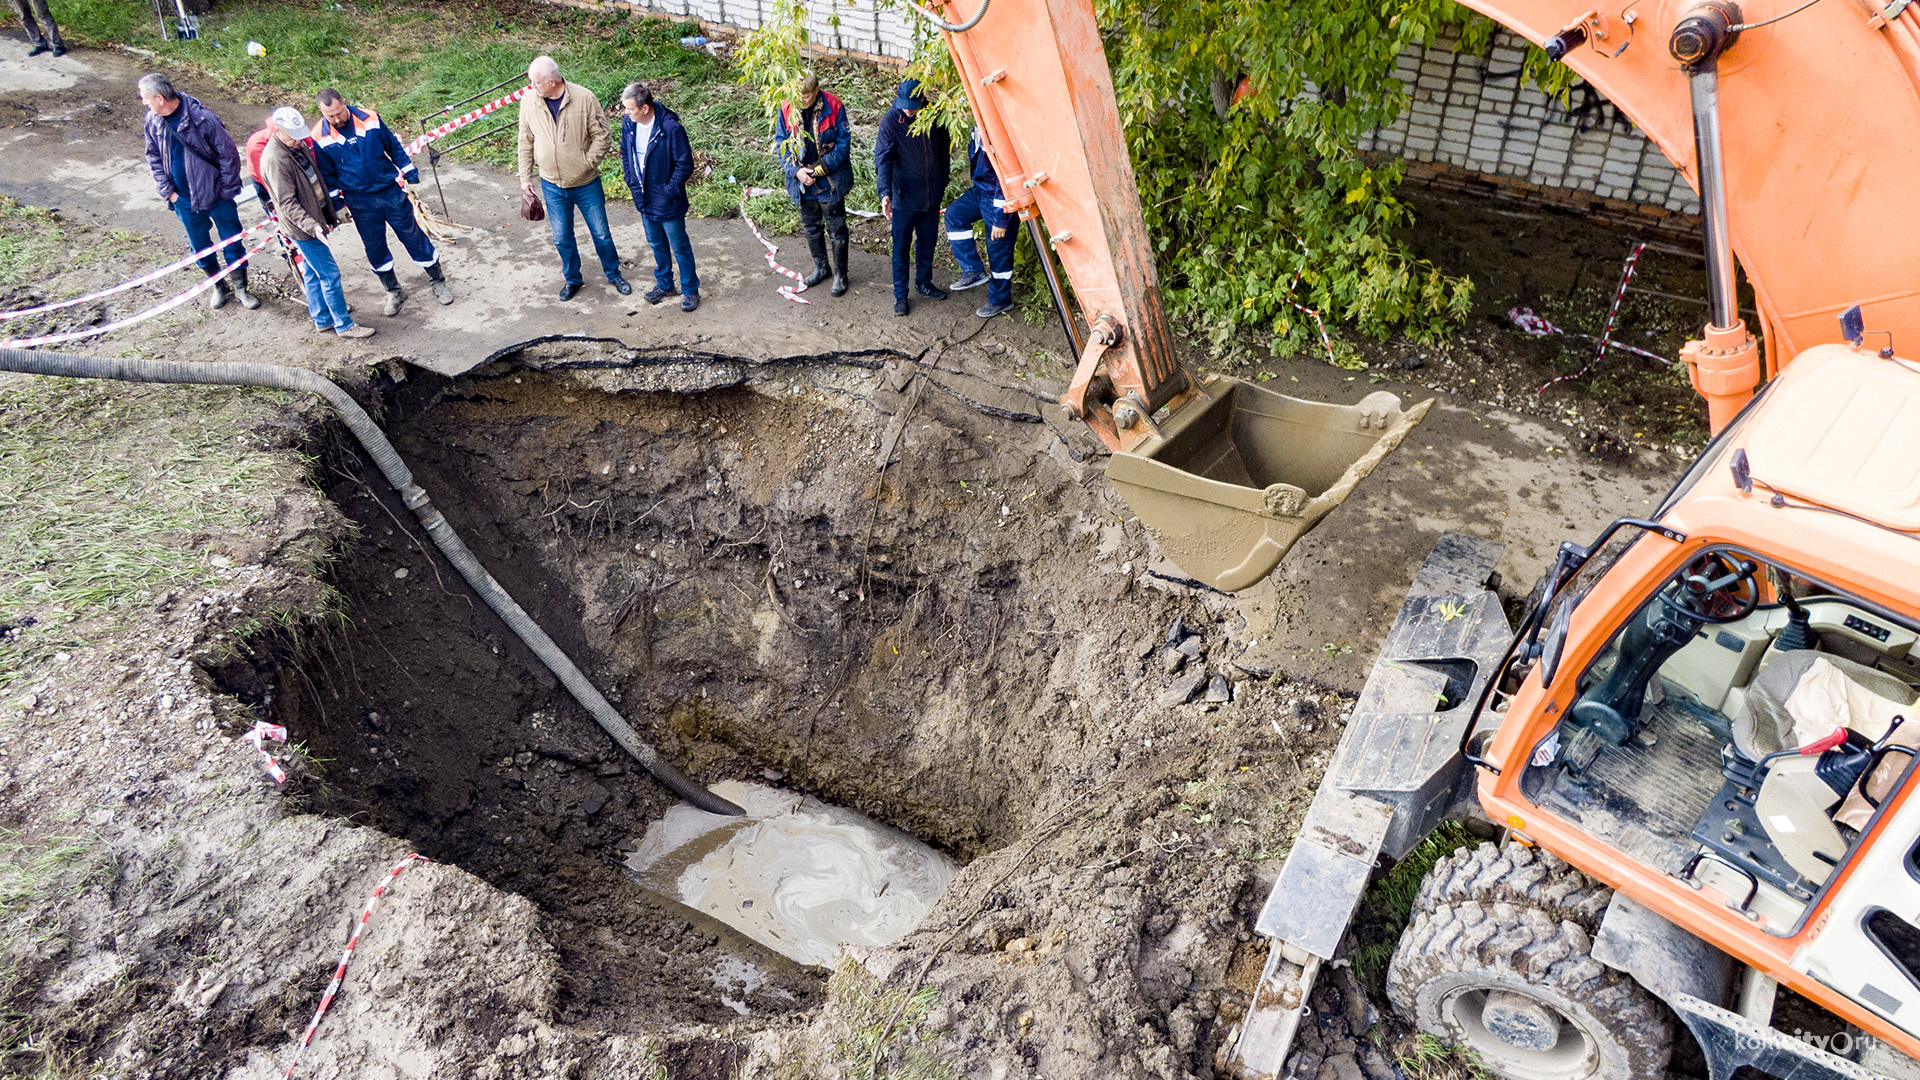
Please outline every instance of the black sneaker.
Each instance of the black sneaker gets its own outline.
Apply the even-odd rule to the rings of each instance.
[[[52,48],[51,53],[55,58],[65,56],[68,50],[63,43],[57,43]]]
[[[608,280],[620,295],[630,295],[633,290],[631,284],[622,277],[612,277]]]
[[[921,295],[933,300],[944,300],[946,297],[946,292],[930,284],[916,285],[916,289]]]
[[[908,300],[904,298],[897,298],[894,305],[894,314],[897,316],[906,316],[910,309]]]
[[[651,304],[657,304],[667,297],[679,294],[677,290],[671,289],[663,289],[656,286],[645,293],[642,298]]]
[[[989,319],[1012,309],[1013,305],[1009,303],[1001,303],[997,304],[990,301],[981,306],[976,312],[977,316],[983,319]]]
[[[985,272],[968,272],[949,286],[952,291],[966,291],[985,284],[990,280],[990,276]]]
[[[40,41],[35,44],[28,54],[29,57],[44,54],[52,50],[52,46],[44,41]]]
[[[582,286],[577,284],[569,283],[563,285],[559,293],[559,299],[562,301],[570,301],[578,292]]]
[[[698,293],[687,293],[683,297],[680,309],[684,312],[692,312],[698,308],[700,301]]]

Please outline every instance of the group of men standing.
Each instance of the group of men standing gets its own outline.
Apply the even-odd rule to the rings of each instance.
[[[584,285],[574,228],[576,209],[587,228],[608,283],[622,296],[633,290],[624,277],[608,220],[600,166],[613,146],[606,116],[597,97],[586,87],[563,79],[555,61],[543,55],[528,65],[530,93],[520,100],[518,124],[518,171],[524,195],[542,201],[564,277],[558,299],[570,301]],[[699,306],[699,282],[684,220],[690,205],[684,189],[693,172],[692,148],[676,114],[654,99],[648,87],[634,81],[621,91],[622,117],[618,146],[625,179],[655,258],[655,286],[643,295],[650,304],[679,294],[683,311],[692,312]],[[678,288],[673,276],[678,263]]]
[[[587,87],[565,80],[551,57],[540,56],[528,67],[529,90],[518,107],[518,163],[522,192],[544,208],[564,277],[559,299],[569,301],[585,286],[573,223],[576,211],[586,225],[607,282],[621,295],[631,294],[609,226],[600,165],[615,147],[655,260],[655,285],[644,294],[651,304],[676,295],[688,313],[699,307],[699,281],[685,223],[694,156],[680,118],[637,81],[622,90],[620,133],[616,144],[599,101]],[[404,145],[377,113],[329,88],[317,94],[318,123],[310,127],[298,108],[280,107],[247,143],[246,162],[276,217],[280,237],[295,250],[314,330],[354,338],[372,336],[373,328],[354,322],[326,236],[349,219],[356,226],[371,270],[386,291],[385,315],[397,316],[408,296],[395,269],[388,231],[423,272],[441,305],[455,300],[433,244],[418,220],[408,190],[420,177]],[[217,310],[233,299],[251,310],[261,303],[251,292],[236,201],[241,191],[242,154],[215,113],[157,73],[140,78],[147,157],[159,193],[175,212],[204,272],[216,281],[207,301]],[[905,80],[881,124],[874,151],[881,211],[891,225],[894,314],[909,314],[909,286],[928,299],[945,299],[932,270],[950,166],[951,134],[939,124],[914,134],[915,117],[927,104],[915,80]],[[843,103],[808,74],[775,118],[775,143],[814,263],[807,286],[832,278],[831,295],[849,291],[847,200],[853,185],[851,132]],[[1015,231],[978,129],[967,149],[972,185],[943,210],[946,234],[962,273],[949,287],[957,291],[988,285],[987,300],[975,314],[987,319],[1010,309]],[[987,259],[983,265],[972,230],[976,222],[987,230]]]
[[[891,225],[894,314],[904,316],[910,312],[909,285],[922,296],[941,301],[947,293],[933,283],[933,260],[950,168],[951,134],[939,124],[918,135],[911,131],[918,113],[927,105],[916,80],[903,80],[876,137],[874,155],[881,212]],[[851,144],[842,102],[807,74],[799,85],[796,99],[784,104],[776,117],[775,144],[785,170],[788,194],[798,208],[814,262],[813,273],[804,280],[811,287],[833,274],[832,296],[847,292],[847,226],[844,202],[852,187]],[[972,186],[944,210],[946,234],[963,274],[950,287],[958,292],[988,284],[987,300],[975,314],[988,319],[1010,309],[1015,235],[981,133],[976,129],[968,145]],[[986,225],[989,269],[981,263],[972,228],[977,221]]]
[[[360,237],[371,269],[386,291],[385,315],[398,315],[407,295],[398,278],[388,240],[389,229],[428,278],[434,297],[444,305],[454,301],[432,241],[420,226],[406,189],[420,178],[404,146],[373,110],[352,105],[331,87],[316,95],[321,121],[311,129],[299,109],[284,107],[273,112],[266,127],[248,141],[248,167],[275,213],[280,236],[299,252],[298,264],[315,330],[355,339],[374,335],[373,328],[355,323],[344,298],[340,270],[324,238],[350,217]],[[216,280],[208,305],[217,310],[233,299],[250,309],[261,306],[249,289],[247,258],[236,202],[242,187],[242,154],[218,117],[191,95],[180,93],[166,76],[155,73],[142,77],[137,85],[144,106],[146,156],[158,190],[179,217],[191,248],[207,252],[197,261],[205,274]],[[210,236],[216,229],[224,242],[214,251]]]

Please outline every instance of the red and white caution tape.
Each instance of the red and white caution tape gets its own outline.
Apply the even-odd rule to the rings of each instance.
[[[242,737],[260,753],[268,773],[276,783],[284,783],[287,778],[285,772],[265,748],[264,742],[269,740],[284,744],[288,738],[288,732],[284,726],[258,720],[251,731]]]
[[[1671,366],[1672,361],[1663,356],[1612,340],[1619,310],[1628,286],[1636,271],[1637,260],[1648,244],[1641,242],[1634,247],[1624,263],[1622,276],[1614,294],[1603,330],[1599,337],[1563,329],[1525,307],[1516,307],[1509,310],[1508,317],[1517,329],[1531,336],[1542,337],[1556,334],[1586,338],[1598,342],[1594,358],[1579,371],[1552,379],[1540,386],[1535,394],[1541,394],[1555,384],[1585,376],[1604,358],[1607,349],[1612,348]]]
[[[224,282],[226,278],[247,265],[254,256],[265,250],[266,246],[265,242],[245,250],[245,257],[239,262],[225,266],[219,273],[207,277],[204,281],[166,301],[135,314],[108,324],[65,333],[0,341],[0,347],[13,348],[34,348],[102,335],[149,320],[174,309]]]
[[[781,265],[775,258],[778,248],[766,238],[754,224],[747,212],[747,202],[750,197],[774,193],[774,189],[758,188],[745,188],[742,193],[740,206],[742,219],[755,237],[765,249],[766,262],[772,270],[797,282],[798,287],[782,285],[777,290],[781,295],[794,302],[811,305],[811,301],[797,295],[808,288],[803,275]]]
[[[283,1079],[292,1077],[302,1051],[309,1045],[322,1018],[341,987],[348,964],[374,910],[375,905],[403,870],[415,862],[431,862],[424,856],[414,852],[408,855],[395,865],[371,895],[340,960],[333,977],[295,1052]]]
[[[1294,308],[1311,316],[1314,321],[1330,362],[1337,364],[1332,346],[1320,314],[1317,310],[1291,298],[1293,291],[1302,281],[1307,260],[1311,258],[1310,252],[1303,238],[1295,237],[1303,253],[1303,262],[1287,286],[1289,297],[1288,303]]]
[[[174,263],[122,283],[82,296],[29,308],[0,312],[0,321],[41,314],[109,297],[150,283],[194,264],[199,260],[274,223],[276,218],[268,217],[231,238],[224,238],[204,249],[189,255]]]
[[[409,155],[416,154],[429,143],[443,137],[492,113],[508,104],[516,102],[532,90],[531,86],[527,86],[424,133],[408,143],[404,148]]]

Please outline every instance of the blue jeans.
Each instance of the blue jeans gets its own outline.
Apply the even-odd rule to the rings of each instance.
[[[302,277],[309,312],[317,328],[339,331],[352,329],[355,325],[348,311],[342,288],[340,270],[325,240],[295,240],[304,261]]]
[[[198,260],[198,264],[208,276],[218,273],[221,266],[220,256],[224,255],[226,266],[240,265],[245,259],[244,245],[236,239],[242,231],[235,201],[228,199],[219,200],[203,212],[193,210],[188,196],[182,193],[172,202],[172,208],[183,225],[191,251],[201,251],[211,244],[211,230],[217,226],[220,236],[232,242]]]
[[[699,283],[684,218],[660,219],[642,215],[646,238],[651,247],[656,265],[655,274],[656,285],[663,291],[672,291],[674,287],[673,270],[677,260],[679,268],[681,293],[698,295]]]
[[[1010,304],[1011,298],[1017,219],[994,207],[995,196],[977,187],[971,187],[947,207],[944,217],[947,236],[956,260],[966,275],[987,272],[980,260],[972,228],[975,222],[988,222],[987,258],[991,266],[987,297],[988,303],[998,306]],[[991,221],[1004,221],[1005,235],[997,240],[991,238]]]
[[[611,235],[605,207],[604,187],[599,177],[586,184],[571,188],[563,188],[544,179],[540,181],[545,205],[552,228],[553,242],[561,258],[565,283],[577,287],[583,284],[574,230],[574,209],[578,208],[591,236],[605,275],[610,281],[621,279],[619,256]]]
[[[403,190],[396,185],[377,192],[343,192],[343,197],[366,251],[370,267],[376,273],[392,270],[394,261],[387,239],[389,225],[413,261],[423,268],[437,263],[437,251],[417,222],[413,206]]]
[[[932,286],[932,266],[940,215],[939,209],[907,210],[895,206],[891,222],[892,236],[892,271],[895,300],[906,299],[908,294],[908,272],[910,251],[913,259],[914,283],[924,289]]]

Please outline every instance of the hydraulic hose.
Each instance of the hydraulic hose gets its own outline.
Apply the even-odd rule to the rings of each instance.
[[[909,6],[940,30],[950,33],[963,33],[972,29],[982,20],[992,0],[981,0],[979,8],[971,18],[959,23],[951,23],[941,18],[929,9],[909,1]]]
[[[647,744],[566,655],[484,568],[414,479],[393,445],[365,411],[340,386],[308,370],[261,363],[220,362],[202,363],[140,359],[112,359],[34,350],[0,348],[0,371],[51,376],[157,383],[260,386],[314,393],[330,404],[407,506],[412,510],[440,551],[482,599],[561,682],[597,723],[653,776],[685,800],[710,813],[740,816],[745,811],[688,778]]]

